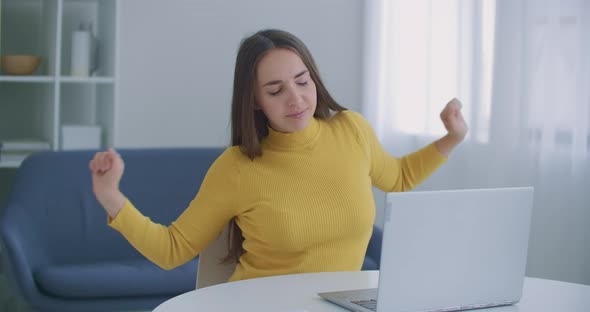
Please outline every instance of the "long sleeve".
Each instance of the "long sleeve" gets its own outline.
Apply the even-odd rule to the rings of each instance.
[[[181,265],[192,259],[214,239],[216,238],[231,218],[237,214],[237,206],[239,191],[239,171],[235,163],[235,149],[229,148],[212,165],[202,183],[199,192],[186,209],[169,227],[155,223],[139,212],[130,201],[127,201],[117,217],[109,222],[110,226],[118,231],[142,254],[147,258],[164,269],[171,269]]]
[[[444,163],[446,162],[447,158],[439,152],[434,144],[430,144],[423,148],[400,158],[392,156],[383,148],[370,125],[360,114],[354,113],[349,113],[352,120],[358,126],[362,143],[366,145],[366,152],[369,158],[370,164],[370,175],[373,185],[386,192],[395,192],[411,190],[422,182]]]
[[[193,258],[219,234],[230,219],[235,216],[244,238],[242,255],[230,280],[234,281],[258,277],[307,272],[346,271],[359,270],[362,266],[375,217],[375,210],[372,185],[388,190],[405,190],[411,188],[431,174],[446,159],[432,146],[401,158],[392,157],[383,150],[367,122],[358,113],[341,112],[328,119],[312,119],[309,126],[300,132],[282,133],[269,129],[269,134],[263,141],[263,154],[253,160],[241,154],[239,147],[231,147],[218,158],[209,170],[197,195],[178,219],[168,227],[154,223],[141,214],[129,201],[110,225],[122,233],[135,248],[150,260],[164,268],[173,268]]]

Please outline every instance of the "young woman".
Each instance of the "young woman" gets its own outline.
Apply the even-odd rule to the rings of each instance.
[[[453,98],[442,111],[441,118],[448,132],[444,137],[413,153],[400,158],[393,157],[384,151],[367,121],[359,114],[348,111],[334,100],[324,86],[312,57],[305,45],[292,34],[278,30],[264,30],[244,39],[239,49],[236,62],[232,106],[232,144],[211,166],[196,196],[177,220],[167,227],[151,222],[119,191],[119,182],[124,172],[124,162],[113,149],[97,153],[90,164],[95,195],[107,212],[109,225],[120,232],[142,254],[162,268],[171,269],[191,260],[217,236],[229,222],[233,230],[233,243],[230,254],[239,262],[230,280],[238,280],[265,276],[307,272],[360,270],[374,223],[375,209],[371,186],[376,186],[386,192],[410,190],[425,179],[445,162],[450,152],[466,135],[467,127],[460,112],[460,103]]]

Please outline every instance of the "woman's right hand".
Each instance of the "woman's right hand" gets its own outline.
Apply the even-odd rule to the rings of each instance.
[[[110,148],[106,151],[96,153],[89,165],[90,170],[92,174],[93,191],[98,200],[103,206],[111,218],[115,218],[124,205],[126,199],[119,189],[119,184],[124,171],[124,162],[118,153],[114,149]]]

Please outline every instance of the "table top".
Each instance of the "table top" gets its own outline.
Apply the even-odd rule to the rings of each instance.
[[[234,311],[310,312],[314,311],[348,311],[342,308],[324,300],[317,295],[318,292],[324,292],[378,287],[379,271],[357,271],[355,272],[335,272],[296,274],[253,279],[221,284],[195,290],[175,297],[163,303],[154,310],[154,312]],[[590,286],[528,277],[524,281],[523,297],[517,305],[478,310],[476,311],[545,312],[554,311],[583,312],[590,311]]]

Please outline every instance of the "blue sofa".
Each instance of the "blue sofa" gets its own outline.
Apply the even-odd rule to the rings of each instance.
[[[0,235],[2,246],[3,271],[20,296],[36,311],[115,311],[148,310],[177,295],[194,289],[198,262],[198,257],[184,265],[166,272],[144,258],[118,233],[106,225],[106,214],[93,195],[88,164],[96,151],[61,151],[35,154],[25,160],[18,171],[4,213],[0,218]],[[156,222],[167,225],[179,216],[195,195],[208,168],[224,149],[217,148],[178,148],[174,149],[143,149],[119,151],[125,161],[125,173],[120,185],[123,192],[149,217]],[[378,269],[382,234],[376,227],[367,252],[363,269]]]

